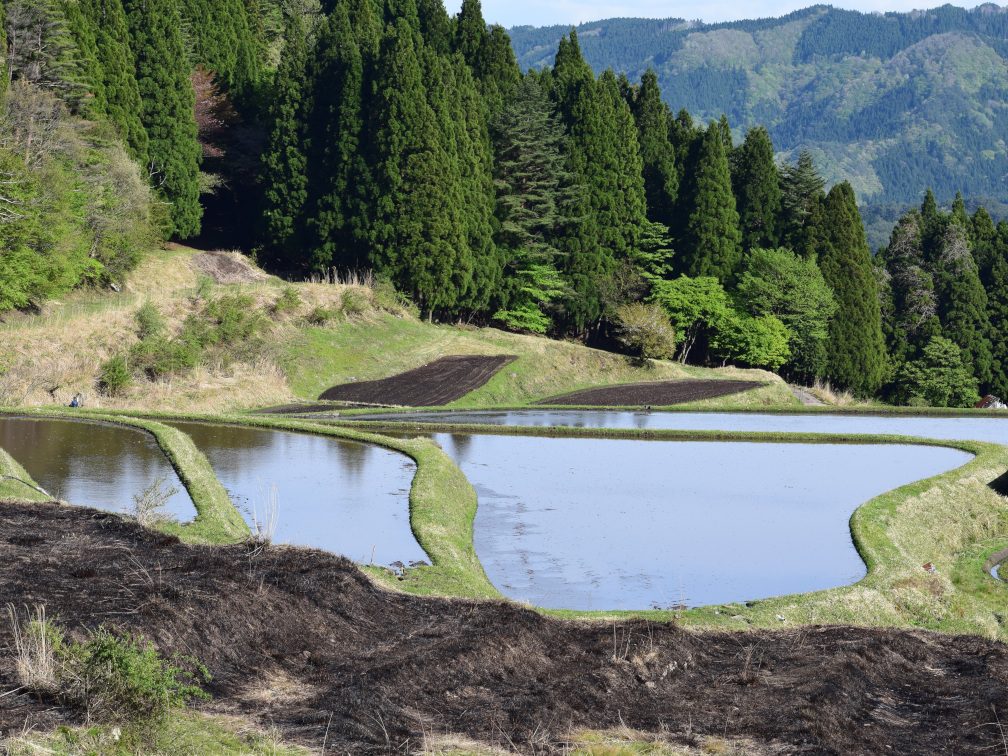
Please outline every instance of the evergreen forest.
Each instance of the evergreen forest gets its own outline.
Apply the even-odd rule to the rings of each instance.
[[[923,202],[900,214],[884,247],[873,258],[853,183],[827,180],[812,148],[780,153],[768,128],[754,123],[732,133],[738,109],[712,116],[683,94],[690,76],[669,88],[653,67],[633,77],[589,64],[577,29],[562,34],[548,67],[522,70],[507,32],[484,21],[479,0],[466,0],[453,18],[438,0],[307,0],[280,5],[262,0],[8,0],[3,4],[7,70],[0,135],[0,311],[30,309],[77,286],[114,286],[157,239],[203,243],[229,235],[269,269],[296,279],[371,272],[413,301],[425,319],[476,324],[577,339],[626,352],[634,360],[663,357],[703,364],[734,364],[772,369],[797,382],[828,381],[837,388],[905,404],[964,407],[989,391],[1008,395],[1008,353],[997,337],[1008,325],[1008,225],[961,198],[942,209],[921,175]],[[904,37],[880,37],[871,49],[891,53]]]
[[[580,24],[577,29],[585,60],[597,71],[610,67],[637,80],[649,67],[655,71],[664,97],[674,110],[685,107],[696,119],[706,121],[725,113],[742,135],[751,126],[765,126],[780,154],[792,160],[802,149],[809,149],[829,184],[850,181],[863,205],[873,250],[885,242],[894,221],[911,206],[919,206],[929,185],[946,211],[959,190],[971,210],[982,203],[996,217],[1003,217],[1008,201],[1008,8],[986,2],[970,11],[950,5],[907,13],[865,13],[818,5],[775,18],[708,24],[697,21],[619,18]],[[550,66],[559,39],[570,31],[564,26],[509,29],[522,69]],[[882,215],[889,221],[888,230],[875,220]]]

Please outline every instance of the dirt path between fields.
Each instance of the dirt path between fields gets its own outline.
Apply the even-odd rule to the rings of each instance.
[[[754,744],[748,753],[800,754],[905,753],[988,755],[1004,748],[994,716],[1008,713],[1008,646],[980,638],[877,628],[815,627],[741,633],[697,633],[643,620],[587,623],[550,619],[511,602],[417,598],[376,588],[348,559],[305,548],[192,547],[105,513],[76,507],[0,503],[0,597],[18,607],[45,604],[47,614],[78,635],[103,623],[153,639],[164,654],[195,654],[212,672],[210,710],[238,713],[282,727],[287,736],[315,749],[326,739],[326,753],[418,751],[426,734],[450,732],[529,753],[560,752],[570,729],[627,727],[678,734],[682,743],[697,735],[745,739]],[[0,738],[30,728],[51,728],[69,715],[48,699],[21,692],[0,697]],[[0,693],[16,690],[11,627],[0,622]]]

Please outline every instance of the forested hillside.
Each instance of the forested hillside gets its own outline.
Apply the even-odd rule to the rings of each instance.
[[[714,24],[690,23],[677,19],[613,19],[582,24],[576,28],[586,61],[597,71],[610,67],[636,81],[649,66],[655,70],[663,95],[673,112],[685,107],[696,119],[705,121],[725,113],[741,134],[750,126],[765,125],[779,153],[786,157],[809,148],[828,183],[849,180],[862,203],[920,203],[924,187],[931,186],[940,202],[950,202],[958,190],[966,197],[1008,202],[1008,9],[988,3],[970,11],[950,6],[905,14],[866,14],[817,5],[779,18]],[[557,43],[568,27],[519,27],[509,30],[522,69],[551,64]]]
[[[687,109],[671,110],[657,74],[648,68],[638,81],[589,66],[575,31],[559,39],[551,70],[521,71],[507,33],[484,22],[479,0],[465,0],[455,18],[436,0],[355,0],[278,6],[249,0],[9,0],[4,4],[9,90],[3,97],[0,152],[8,182],[0,201],[0,311],[31,307],[76,285],[112,285],[156,239],[188,239],[200,235],[204,214],[244,170],[246,199],[215,219],[263,263],[291,278],[371,273],[414,302],[423,316],[575,338],[623,350],[635,362],[663,356],[704,364],[734,364],[779,370],[791,380],[825,380],[863,396],[886,395],[899,401],[965,405],[981,391],[1008,391],[1008,357],[999,346],[1008,295],[1003,268],[1008,252],[1008,222],[996,225],[983,207],[971,213],[959,195],[944,213],[929,191],[920,210],[902,214],[887,249],[873,261],[854,186],[844,180],[830,186],[809,148],[782,159],[767,128],[753,125],[734,136],[729,116],[696,121]],[[189,363],[175,358],[214,337],[192,322],[176,334],[161,333],[151,344],[169,376]],[[794,15],[797,25],[824,16],[818,9]],[[775,29],[774,22],[752,22],[749,34]]]

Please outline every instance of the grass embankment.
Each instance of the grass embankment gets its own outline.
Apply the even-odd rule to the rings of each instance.
[[[402,439],[385,436],[363,430],[304,421],[257,416],[146,413],[144,420],[123,412],[105,417],[124,423],[145,423],[166,428],[192,443],[185,434],[156,422],[150,418],[233,424],[258,428],[309,433],[374,444],[406,455],[418,464],[409,493],[411,527],[419,544],[431,559],[432,564],[407,570],[401,579],[383,567],[362,567],[373,577],[389,586],[421,595],[438,595],[480,598],[500,598],[500,594],[488,580],[477,557],[473,543],[473,523],[477,506],[476,492],[457,465],[429,438]],[[200,532],[208,542],[224,542],[235,539],[226,507],[196,507],[204,519]],[[192,540],[193,523],[174,529],[185,540]],[[225,512],[225,518],[218,520],[218,512]],[[247,537],[247,529],[237,537]]]
[[[22,467],[4,450],[0,447],[0,500],[11,501],[29,501],[36,502],[53,501],[52,497],[46,494]]]
[[[521,428],[513,427],[407,423],[397,427],[408,432],[487,432],[501,435],[804,443],[905,443],[940,446],[962,450],[975,455],[970,462],[954,470],[886,492],[857,508],[849,522],[855,544],[868,566],[868,575],[855,585],[811,593],[681,611],[599,612],[549,611],[555,615],[571,618],[599,618],[636,615],[662,620],[674,618],[686,626],[740,629],[814,623],[920,627],[958,633],[974,633],[1008,639],[1008,613],[1005,609],[1008,587],[988,574],[991,556],[1008,546],[1008,518],[1003,481],[1008,465],[1008,447],[976,441],[943,441],[887,435],[862,435],[724,432],[555,427]],[[396,430],[397,425],[367,424],[371,430]]]
[[[633,365],[626,357],[579,344],[485,328],[430,324],[389,315],[378,315],[341,324],[338,328],[303,329],[298,340],[292,343],[285,363],[293,394],[302,399],[313,399],[330,386],[350,381],[381,379],[423,365],[443,356],[459,354],[516,355],[517,359],[497,373],[486,385],[449,404],[448,408],[516,407],[568,391],[604,385],[689,378],[747,379],[765,381],[769,385],[745,393],[714,400],[704,400],[684,406],[719,406],[732,408],[751,406],[799,406],[781,377],[764,371],[733,368],[707,369],[666,361],[653,361],[647,366]]]
[[[857,508],[850,521],[856,546],[868,565],[868,575],[855,585],[811,593],[674,612],[549,612],[560,616],[598,619],[631,614],[666,620],[674,617],[685,626],[731,628],[778,627],[784,624],[844,623],[886,626],[911,626],[1008,638],[1004,605],[1008,588],[985,572],[991,555],[1008,546],[1008,516],[1002,483],[1008,464],[1008,447],[988,443],[947,441],[892,436],[568,428],[520,428],[473,426],[419,426],[412,423],[399,426],[385,424],[381,427],[401,431],[471,432],[476,430],[500,434],[645,439],[825,443],[907,443],[944,446],[975,454],[974,459],[957,469],[887,492]],[[428,438],[397,439],[358,428],[268,417],[187,415],[178,419],[227,422],[258,427],[335,436],[375,444],[404,453],[418,463],[410,494],[411,524],[418,541],[434,565],[408,570],[401,581],[382,568],[370,568],[371,575],[388,585],[411,593],[498,598],[475,554],[472,528],[477,504],[475,491],[454,462]],[[171,448],[184,482],[212,474],[202,454],[180,453],[189,437],[152,420],[113,414],[87,413],[89,417],[163,430],[159,442]],[[223,541],[246,537],[247,529],[236,535],[232,517],[239,517],[233,506],[201,508],[199,524],[178,527],[185,540]],[[70,414],[42,410],[33,414]]]
[[[227,492],[216,477],[205,455],[196,448],[189,436],[176,429],[153,420],[117,413],[104,413],[99,411],[83,409],[29,409],[19,410],[16,414],[32,417],[65,419],[81,421],[104,422],[132,427],[148,432],[153,436],[175,470],[190,496],[198,514],[191,523],[168,523],[162,528],[188,542],[197,543],[224,543],[247,538],[250,533],[248,526],[228,497]],[[11,458],[0,450],[0,465],[4,457]]]

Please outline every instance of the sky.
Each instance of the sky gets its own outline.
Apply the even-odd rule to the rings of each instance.
[[[483,15],[488,24],[498,23],[507,28],[518,25],[548,26],[558,24],[570,25],[616,17],[679,18],[712,22],[779,16],[815,4],[815,0],[757,0],[750,2],[735,0],[708,0],[702,3],[677,0],[528,0],[482,0]],[[920,0],[888,0],[882,3],[869,0],[840,0],[831,4],[836,7],[868,12],[879,11],[896,11],[900,12],[937,7],[950,0],[933,1],[922,4]],[[444,0],[449,15],[456,15],[461,5],[461,0]],[[953,4],[968,7],[980,4],[981,0],[966,3],[953,0]]]

